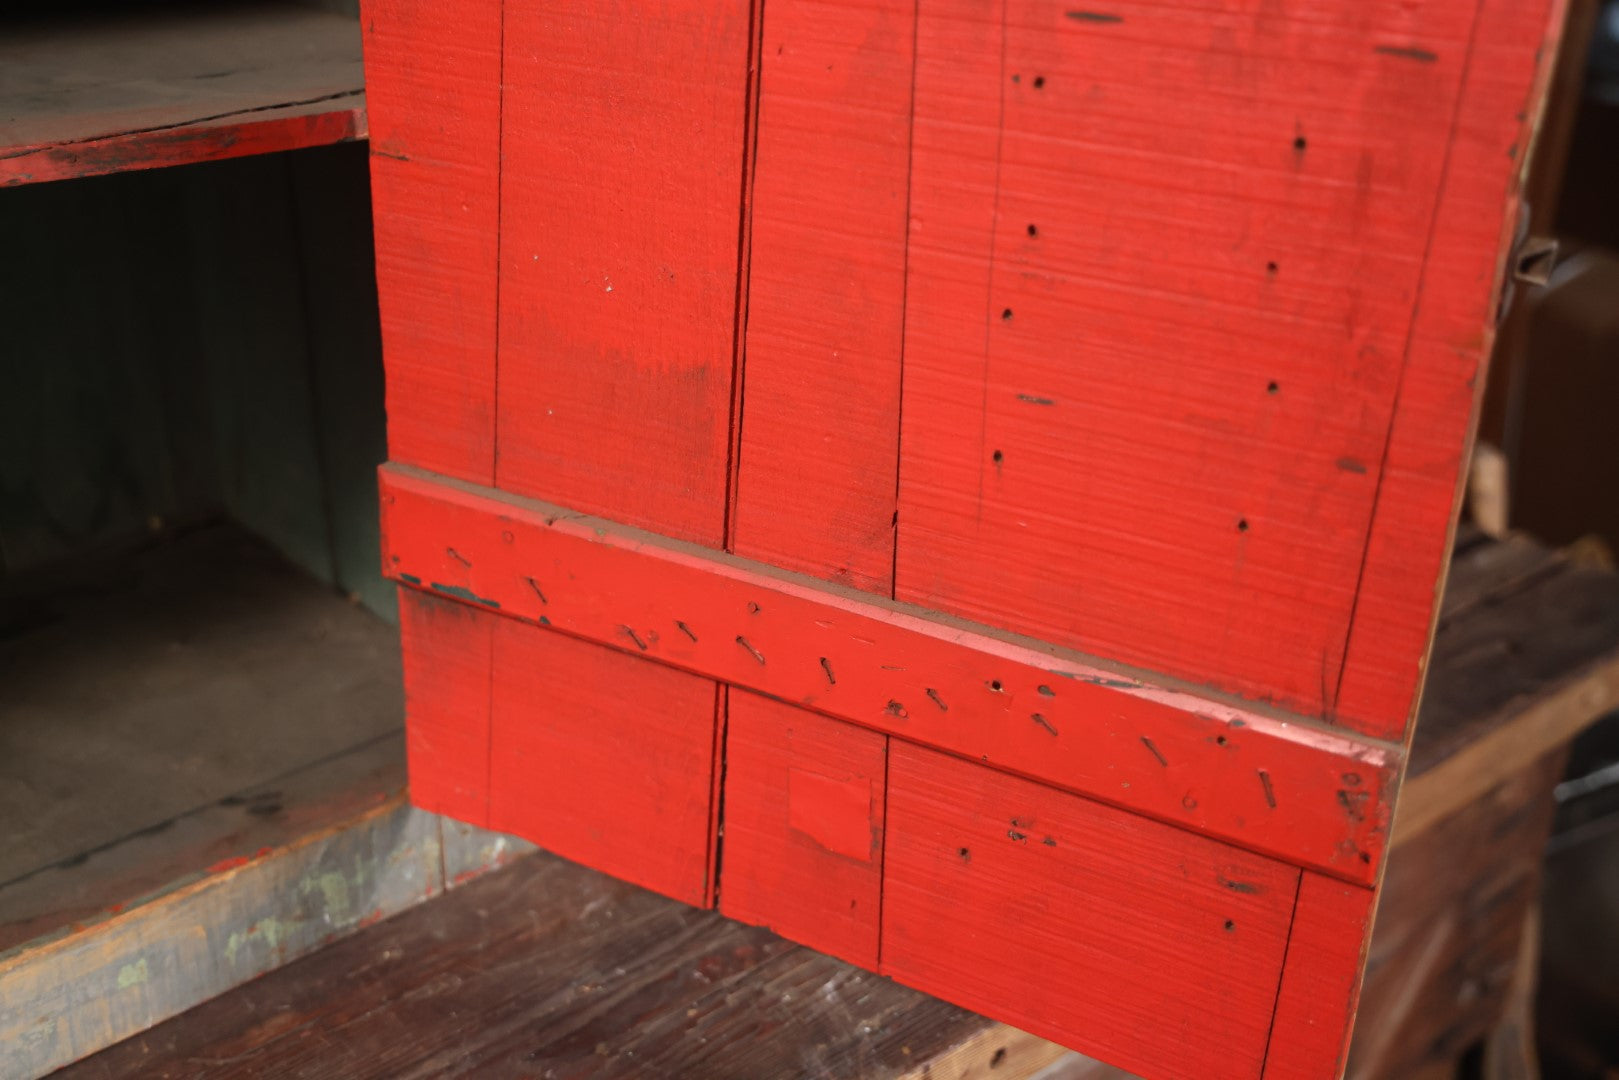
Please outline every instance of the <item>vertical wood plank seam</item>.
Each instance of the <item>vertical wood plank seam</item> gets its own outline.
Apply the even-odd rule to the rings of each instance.
[[[905,343],[907,338],[908,302],[910,274],[909,259],[909,244],[911,233],[911,203],[913,187],[918,43],[920,27],[920,0],[915,0],[913,7],[910,95],[907,116],[907,154],[903,227],[901,296],[899,330],[898,412],[896,418],[895,437],[896,441],[894,494],[891,533],[891,561],[889,591],[890,598],[898,599],[897,585],[900,544],[899,512],[903,465]]]
[[[724,803],[730,684],[715,680],[715,709],[713,749],[711,760],[708,855],[704,892],[706,907],[715,910],[719,909],[723,850]]]
[[[489,474],[491,487],[498,487],[500,454],[499,429],[501,296],[502,272],[502,241],[504,233],[503,204],[504,172],[504,104],[506,88],[504,76],[505,60],[505,1],[500,0],[497,73],[497,134],[495,167],[496,177],[496,227],[494,261],[494,318],[490,433],[491,455]]]
[[[874,970],[881,975],[885,971],[883,953],[887,874],[886,867],[889,827],[888,809],[891,786],[891,772],[892,750],[895,738],[885,735],[883,742],[882,836],[882,842],[878,857],[878,886],[877,935]]]
[[[762,40],[765,0],[753,0],[749,5],[748,45],[744,75],[743,145],[739,192],[737,267],[734,297],[731,396],[726,468],[726,497],[722,514],[721,545],[725,552],[734,552],[740,472],[741,435],[744,412],[745,356],[751,261],[751,218],[756,167],[762,72]],[[708,860],[704,894],[708,907],[717,911],[720,905],[724,836],[724,803],[730,686],[716,679],[713,751],[711,759]]]
[[[1362,549],[1339,662],[1339,669],[1331,700],[1322,702],[1322,721],[1336,722],[1337,710],[1350,657],[1360,600],[1364,590],[1371,545],[1388,469],[1389,455],[1398,421],[1405,381],[1411,364],[1417,329],[1430,276],[1434,271],[1432,254],[1440,217],[1440,203],[1448,181],[1467,84],[1476,51],[1478,27],[1481,20],[1483,0],[1475,0],[1473,18],[1470,22],[1466,53],[1458,79],[1451,120],[1448,126],[1444,157],[1431,201],[1430,218],[1422,259],[1422,271],[1410,314],[1401,363],[1363,538]],[[1404,725],[1409,738],[1417,705],[1417,695],[1413,694]]]
[[[987,441],[988,385],[993,321],[995,266],[1001,191],[1001,177],[1004,155],[1007,31],[1007,0],[1000,3],[998,111],[995,176],[988,263],[986,272],[980,424],[980,446],[978,466],[978,488],[975,510],[975,521],[981,523],[983,516],[984,482],[987,469],[984,462]]]
[[[1288,924],[1288,933],[1276,982],[1276,989],[1263,1051],[1261,1055],[1260,1080],[1264,1080],[1268,1069],[1269,1053],[1274,1035],[1293,937],[1296,932],[1299,903],[1302,893],[1303,873],[1295,866],[1295,895]]]
[[[740,473],[741,434],[744,417],[745,357],[751,262],[751,218],[757,158],[757,148],[762,76],[762,37],[764,17],[764,0],[752,0],[749,6],[748,48],[744,90],[742,170],[740,178],[737,271],[734,306],[731,409],[726,468],[726,499],[723,511],[721,543],[723,551],[734,552]]]

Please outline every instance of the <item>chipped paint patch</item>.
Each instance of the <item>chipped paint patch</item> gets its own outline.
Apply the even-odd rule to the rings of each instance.
[[[496,600],[479,596],[464,586],[443,584],[438,582],[433,582],[430,587],[433,591],[465,601],[498,610],[502,605]]]
[[[147,960],[143,957],[134,963],[122,965],[117,976],[117,985],[119,990],[125,990],[147,983],[150,976]]]
[[[227,963],[234,966],[238,953],[255,937],[262,937],[272,952],[278,949],[284,936],[285,926],[278,918],[270,917],[255,922],[244,931],[233,931],[228,939],[224,952]]]
[[[328,923],[345,921],[350,910],[349,883],[343,874],[335,871],[326,871],[313,878],[305,878],[300,885],[301,891],[306,895],[319,891],[323,902],[322,918]]]

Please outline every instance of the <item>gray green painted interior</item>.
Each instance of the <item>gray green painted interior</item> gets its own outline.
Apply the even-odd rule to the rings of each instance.
[[[300,567],[392,619],[394,592],[380,578],[375,468],[385,455],[382,374],[373,266],[366,148],[362,142],[195,166],[0,189],[0,322],[5,329],[0,437],[0,574],[9,576],[217,515],[229,516],[263,537]]]

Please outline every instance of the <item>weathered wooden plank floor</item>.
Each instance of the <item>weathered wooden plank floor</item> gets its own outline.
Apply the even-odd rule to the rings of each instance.
[[[140,1076],[405,1078],[484,1075],[606,1080],[665,1077],[762,1080],[778,1077],[1024,1077],[1065,1056],[1060,1049],[754,928],[679,904],[544,853],[332,945],[59,1073],[63,1080]]]

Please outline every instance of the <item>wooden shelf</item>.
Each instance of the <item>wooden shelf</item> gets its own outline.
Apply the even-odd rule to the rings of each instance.
[[[397,737],[404,714],[396,633],[390,625],[296,570],[268,547],[233,525],[207,525],[131,552],[15,577],[0,594],[0,745],[0,819],[8,823],[0,840],[0,954],[49,929],[48,922],[87,921],[99,904],[77,902],[77,893],[103,877],[126,840],[159,833],[172,840],[206,819],[224,821],[220,835],[239,833],[244,824],[273,824],[278,815],[247,815],[243,807],[220,807],[219,800],[266,785],[280,789],[294,772],[360,747]],[[162,882],[124,882],[104,903],[127,901]],[[137,858],[137,870],[166,861],[149,849]]]
[[[227,158],[341,142],[366,137],[360,30],[355,19],[284,3],[142,6],[134,10],[8,23],[0,37],[0,187]]]

